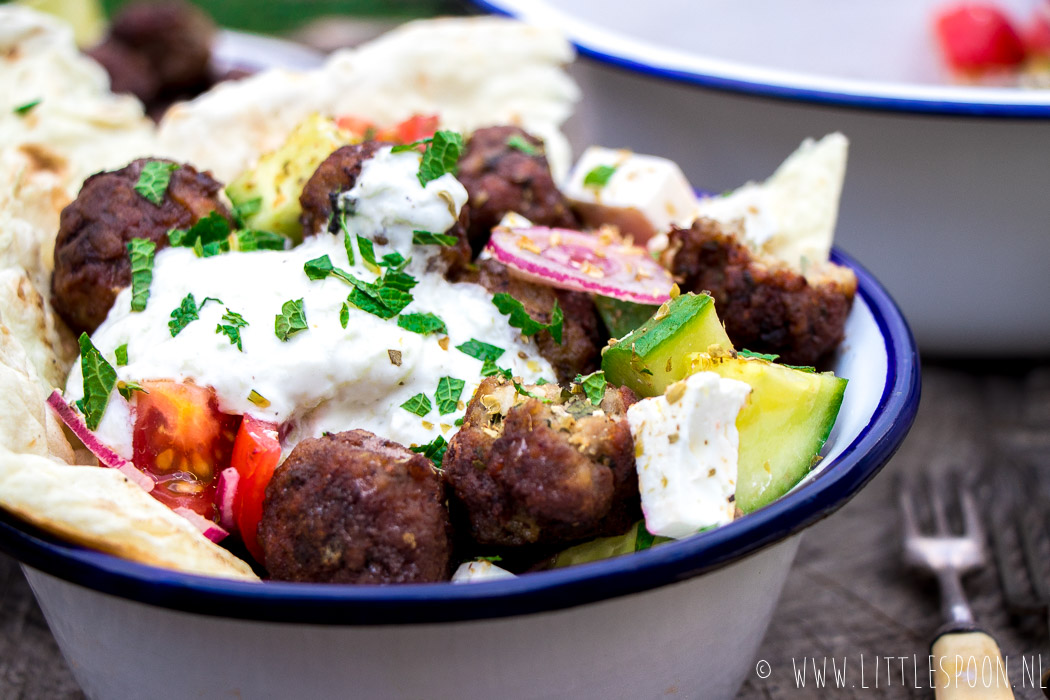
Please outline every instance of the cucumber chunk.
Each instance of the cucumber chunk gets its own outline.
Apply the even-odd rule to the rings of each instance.
[[[608,381],[616,385],[629,387],[640,397],[661,395],[671,383],[682,379],[690,373],[687,356],[691,353],[707,352],[713,344],[724,350],[732,350],[732,345],[715,312],[714,300],[706,294],[683,294],[664,305],[645,323],[603,351],[602,368]]]
[[[738,416],[739,447],[736,503],[744,513],[749,513],[774,501],[795,486],[819,460],[819,453],[831,432],[841,405],[847,381],[829,372],[821,373],[796,369],[753,357],[698,353],[689,357],[690,372],[713,371],[724,377],[743,381],[752,387],[752,394]]]
[[[670,541],[672,538],[654,536],[645,531],[643,521],[639,521],[624,534],[599,538],[571,547],[556,554],[551,561],[551,568],[561,568],[611,558],[638,551]]]

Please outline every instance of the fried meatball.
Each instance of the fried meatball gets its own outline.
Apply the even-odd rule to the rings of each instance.
[[[323,161],[307,182],[300,197],[302,212],[300,220],[304,237],[324,232],[339,233],[339,223],[332,217],[336,208],[336,196],[353,188],[360,173],[363,163],[370,158],[381,148],[391,144],[375,141],[366,141],[361,143],[339,148]],[[457,237],[457,243],[452,246],[441,246],[439,253],[450,275],[459,275],[470,263],[472,253],[465,233],[470,219],[467,207],[462,207],[458,223],[445,233]]]
[[[471,211],[468,236],[475,251],[480,251],[487,241],[492,229],[507,212],[517,212],[537,225],[557,227],[576,228],[578,224],[566,200],[554,183],[541,141],[515,126],[498,126],[476,130],[466,143],[458,165],[457,178],[467,189]],[[507,143],[515,136],[533,148],[536,153],[528,153]]]
[[[161,91],[162,87],[160,79],[149,60],[146,56],[118,41],[108,39],[86,51],[89,56],[102,65],[110,77],[110,87],[113,93],[131,94],[147,105],[151,103]]]
[[[662,259],[685,291],[708,291],[715,300],[718,313],[734,346],[758,352],[779,354],[782,362],[800,365],[813,365],[836,348],[844,337],[844,327],[856,289],[856,278],[851,269],[829,263],[811,265],[805,275],[774,259],[753,253],[732,230],[711,219],[698,219],[690,229],[673,229],[669,236],[669,245]]]
[[[182,164],[173,172],[166,192],[159,206],[146,199],[134,189],[145,163],[155,159],[140,159],[117,171],[99,173],[86,180],[77,198],[62,211],[55,248],[52,299],[55,309],[74,331],[93,332],[105,318],[120,289],[132,283],[127,244],[132,238],[146,238],[154,242],[159,250],[168,246],[167,232],[172,228],[185,229],[214,210],[229,218],[229,212],[218,196],[222,186],[207,173],[199,172],[191,166]]]
[[[159,82],[162,92],[190,91],[207,85],[210,80],[209,68],[212,44],[217,30],[208,14],[190,3],[169,0],[162,2],[137,2],[123,7],[113,19],[107,42],[116,42],[146,58]]]
[[[468,281],[480,284],[493,294],[506,293],[521,302],[531,317],[542,323],[549,323],[556,300],[563,313],[562,343],[557,343],[548,331],[544,331],[532,336],[541,355],[551,363],[560,382],[569,382],[578,374],[587,374],[599,368],[601,359],[600,352],[604,342],[596,309],[590,294],[559,289],[526,281],[511,275],[506,266],[492,259],[479,260],[469,273],[456,278],[457,281]]]
[[[453,503],[465,513],[474,539],[481,545],[515,547],[536,544],[567,544],[581,539],[624,533],[641,515],[632,435],[624,414],[635,398],[629,389],[608,387],[600,406],[595,407],[576,385],[574,394],[554,384],[527,387],[527,391],[548,401],[521,395],[511,383],[496,376],[484,380],[468,406],[462,429],[451,439],[443,463],[443,477],[450,486]]]
[[[443,581],[449,579],[451,562],[451,528],[440,479],[428,459],[362,429],[307,439],[297,445],[268,485],[258,537],[268,573],[275,580],[369,584]]]

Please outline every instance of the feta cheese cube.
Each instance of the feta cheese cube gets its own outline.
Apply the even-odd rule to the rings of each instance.
[[[486,560],[477,560],[470,562],[466,562],[460,565],[450,580],[454,583],[469,583],[481,581],[514,578],[514,574]]]
[[[563,191],[587,226],[595,227],[608,223],[618,226],[623,234],[632,235],[638,243],[643,243],[655,235],[667,232],[672,225],[687,226],[695,219],[696,197],[692,188],[677,164],[665,158],[636,154],[627,150],[617,150],[593,146],[584,152],[573,169]],[[584,184],[589,172],[603,166],[615,169],[602,186]]]
[[[737,380],[723,378],[714,372],[699,372],[669,387],[664,395],[641,400],[628,409],[627,417],[634,439],[642,509],[649,533],[675,538],[685,538],[704,528],[730,523],[734,516],[739,438],[735,420],[751,393],[750,385]]]

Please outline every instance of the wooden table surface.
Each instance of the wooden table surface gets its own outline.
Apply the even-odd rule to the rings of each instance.
[[[895,474],[931,469],[1006,469],[1029,462],[1050,471],[1050,362],[1039,364],[941,363],[925,362],[923,397],[915,427],[893,461],[846,508],[807,531],[772,625],[756,659],[768,662],[769,675],[762,680],[753,671],[739,693],[739,699],[776,698],[896,698],[933,697],[929,690],[915,690],[912,656],[924,660],[932,634],[940,624],[936,590],[931,582],[915,577],[902,566],[893,486]],[[7,700],[61,699],[82,697],[16,564],[0,554],[0,698]],[[1050,668],[1050,639],[1043,619],[1015,620],[1005,612],[993,567],[968,577],[965,584],[978,620],[998,638],[1015,683],[1021,686],[1021,655],[1043,655],[1043,668]],[[866,668],[865,688],[860,687],[858,675],[850,675],[857,687],[815,690],[811,672],[805,688],[797,687],[791,664],[844,658],[852,674],[858,674],[862,655]],[[1017,687],[1017,698],[1041,698],[1040,690]],[[878,688],[872,674],[876,656],[882,658]],[[887,682],[885,656],[895,659]],[[902,682],[899,657],[907,658]]]

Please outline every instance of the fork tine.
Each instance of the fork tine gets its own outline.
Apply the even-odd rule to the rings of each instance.
[[[898,479],[897,486],[898,500],[901,512],[905,536],[909,538],[916,538],[920,536],[920,532],[916,508],[912,496],[915,485],[915,480],[906,476],[902,476]]]
[[[983,544],[985,539],[977,506],[971,489],[959,483],[957,490],[960,507],[963,515],[964,525],[964,531],[967,536],[974,538]]]
[[[937,488],[931,477],[928,474],[925,480],[934,517],[936,531],[939,536],[949,536],[951,533],[945,503],[941,493]]]

